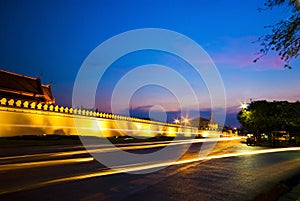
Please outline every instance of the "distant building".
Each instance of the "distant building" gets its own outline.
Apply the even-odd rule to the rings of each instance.
[[[219,126],[217,122],[214,121],[213,113],[211,111],[210,119],[208,125],[208,129],[211,130],[219,130]]]
[[[32,102],[36,102],[50,104],[55,104],[55,99],[52,94],[51,88],[51,84],[42,84],[40,78],[35,78],[14,73],[3,70],[0,70],[0,98],[12,99]]]
[[[198,129],[201,130],[208,130],[208,128],[209,120],[205,118],[200,117],[200,118],[196,120],[199,121],[198,125],[199,123]]]
[[[197,127],[198,127],[199,130],[218,130],[220,129],[220,125],[216,122],[215,122],[212,114],[212,112],[209,120],[205,118],[201,117],[194,119],[191,121],[191,125]]]

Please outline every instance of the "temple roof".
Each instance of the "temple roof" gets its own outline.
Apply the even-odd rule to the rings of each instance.
[[[10,98],[15,98],[19,99],[36,101],[43,102],[52,101],[54,100],[52,94],[51,90],[50,85],[45,85],[41,84],[41,82],[40,78],[35,78],[14,73],[3,70],[0,70],[0,96]]]
[[[18,92],[22,92],[36,94],[43,94],[40,81],[38,78],[34,78],[18,74],[2,70],[0,70],[0,88],[3,89],[12,90]]]
[[[51,87],[51,85],[50,84],[44,85],[46,84],[42,84],[42,87],[43,93],[47,101],[49,99],[54,100],[54,98],[52,94]]]

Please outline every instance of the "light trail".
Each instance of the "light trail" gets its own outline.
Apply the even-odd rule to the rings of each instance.
[[[177,161],[172,161],[151,163],[133,164],[117,167],[110,167],[113,169],[108,169],[97,172],[84,174],[56,179],[42,182],[30,185],[28,185],[13,189],[0,191],[0,195],[3,194],[17,192],[23,190],[28,190],[55,184],[66,182],[76,181],[81,180],[88,179],[117,174],[123,173],[127,173],[145,170],[164,167],[176,165],[180,165],[197,162],[210,160],[224,158],[251,155],[265,154],[270,153],[281,152],[296,151],[300,151],[300,147],[291,147],[287,148],[280,148],[260,150],[231,153],[229,154],[214,155],[205,157],[201,157],[190,159],[184,159]],[[300,158],[296,160],[300,160]]]
[[[14,170],[19,169],[31,168],[45,166],[61,165],[74,163],[89,162],[94,160],[94,158],[92,157],[88,157],[84,158],[66,159],[56,160],[40,161],[36,162],[32,162],[18,163],[10,164],[0,165],[0,171]]]
[[[116,146],[112,144],[107,144],[106,146],[110,146],[105,148],[105,145],[94,145],[96,146],[94,147],[101,146],[104,148],[99,148],[89,149],[87,145],[87,150],[67,151],[67,152],[45,153],[37,154],[33,154],[18,156],[1,157],[0,160],[9,160],[22,158],[39,157],[53,157],[66,156],[83,154],[92,153],[100,153],[116,151],[122,150],[124,151],[133,150],[144,149],[157,148],[169,146],[175,146],[179,145],[196,143],[207,142],[228,141],[237,140],[241,138],[236,137],[234,138],[215,138],[197,139],[183,140],[171,141],[167,141],[153,142],[151,143],[149,142],[141,144],[142,143],[138,143],[118,144],[122,146]]]
[[[106,128],[99,128],[101,127],[96,128],[89,126],[66,126],[60,125],[56,126],[50,125],[30,124],[11,124],[5,123],[7,124],[0,123],[0,127],[10,127],[29,128],[44,128],[61,129],[65,128],[66,129],[76,129],[98,131],[114,131],[133,132],[148,132],[160,134],[190,134],[195,135],[199,134],[197,132],[183,131],[169,131],[159,130],[139,129],[134,129]],[[164,125],[162,126],[166,126],[168,125]]]

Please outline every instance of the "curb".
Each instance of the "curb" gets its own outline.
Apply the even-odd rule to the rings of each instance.
[[[277,184],[276,184],[272,187],[268,191],[260,193],[260,194],[254,197],[253,201],[276,201],[281,198],[280,197],[289,192],[293,190],[292,189],[298,185],[299,185],[300,179],[300,172],[296,173],[298,174],[292,176],[287,179],[281,181]]]

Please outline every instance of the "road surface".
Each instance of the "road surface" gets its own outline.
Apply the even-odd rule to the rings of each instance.
[[[125,164],[117,166],[113,169],[108,168],[101,164],[81,146],[72,146],[66,147],[60,146],[13,149],[0,149],[0,200],[79,200],[83,201],[98,200],[200,200],[251,200],[260,193],[266,191],[281,180],[299,172],[300,168],[300,148],[270,148],[254,146],[248,146],[232,138],[228,138],[216,144],[206,157],[198,154],[203,144],[201,140],[195,140],[191,146],[183,141],[173,144],[174,150],[183,150],[188,146],[190,146],[187,152],[177,161],[160,160],[156,158],[155,162],[141,163],[134,161],[130,164]],[[114,148],[98,145],[90,149],[95,153],[115,153],[120,148],[130,153],[143,155],[160,150],[171,145],[167,142],[150,142],[150,143],[118,145],[119,148]],[[147,174],[138,174],[139,172],[144,173],[145,171],[152,172]]]

